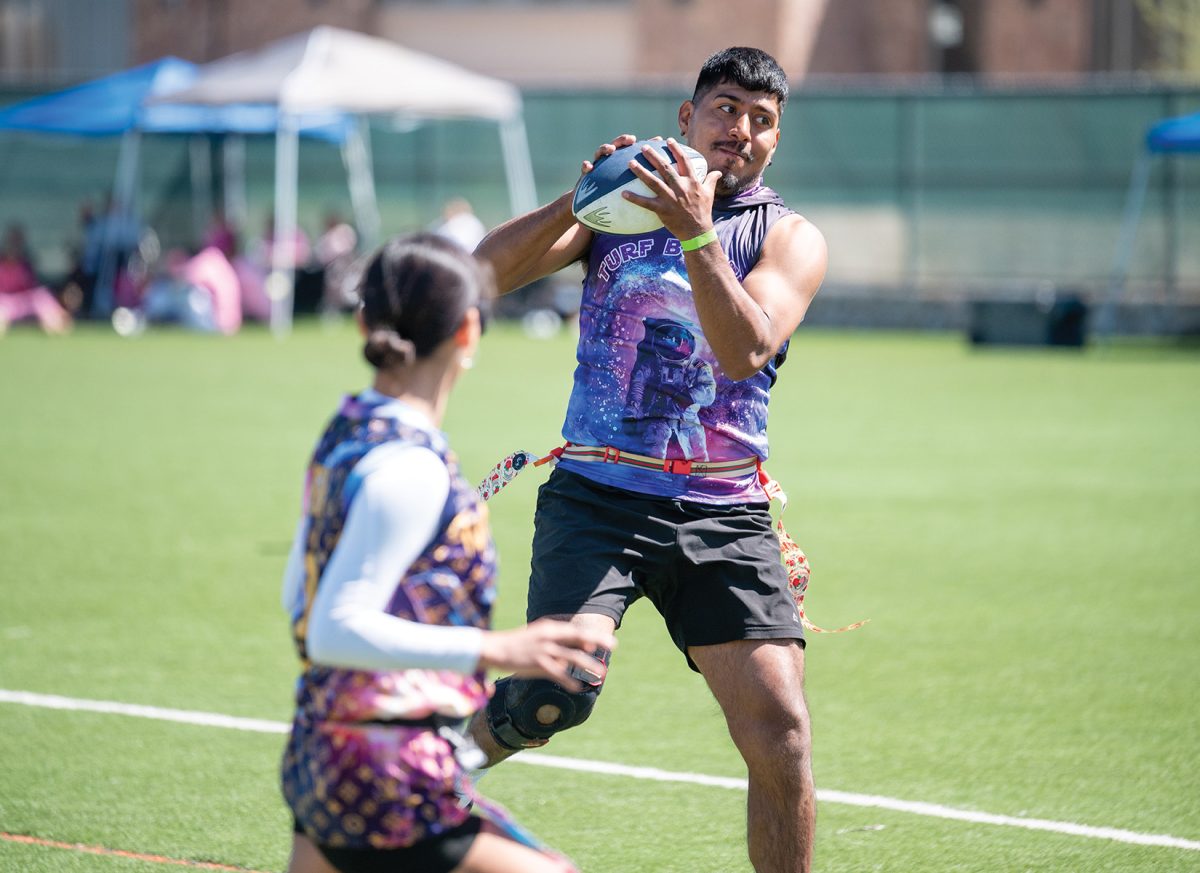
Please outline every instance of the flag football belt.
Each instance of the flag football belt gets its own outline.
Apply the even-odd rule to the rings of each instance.
[[[603,447],[583,446],[567,443],[563,446],[555,449],[545,457],[534,462],[537,466],[554,459],[565,459],[574,461],[618,464],[650,471],[664,472],[679,475],[688,475],[727,479],[741,478],[759,470],[760,462],[757,456],[725,461],[699,461],[684,459],[665,459],[642,455],[607,446]]]
[[[514,452],[503,458],[477,486],[477,495],[484,501],[489,500],[527,468],[555,462],[563,458],[588,462],[625,464],[643,469],[661,471],[683,475],[696,475],[720,478],[739,478],[756,471],[758,481],[769,501],[779,501],[781,515],[787,504],[787,497],[780,484],[768,474],[757,457],[721,462],[701,462],[655,458],[621,451],[611,447],[586,447],[568,443],[541,457],[527,451]],[[817,626],[808,619],[804,609],[804,601],[810,578],[809,562],[804,552],[786,531],[781,517],[773,524],[779,541],[781,560],[788,576],[788,586],[804,628],[815,633],[837,633],[862,627],[866,620],[832,630]]]

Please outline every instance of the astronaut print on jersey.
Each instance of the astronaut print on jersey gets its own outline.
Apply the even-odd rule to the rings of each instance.
[[[631,438],[640,437],[644,449],[638,453],[667,458],[672,449],[672,438],[684,458],[709,461],[706,436],[699,418],[699,409],[709,406],[715,400],[715,381],[712,366],[696,353],[696,325],[686,325],[668,318],[645,317],[643,321],[643,337],[638,344],[629,384],[622,425]]]
[[[761,371],[742,381],[729,380],[721,369],[701,328],[679,241],[664,229],[636,237],[596,234],[591,246],[581,305],[578,362],[563,431],[565,439],[578,445],[607,446],[652,457],[715,461],[767,456],[766,426],[769,391],[787,346]],[[595,480],[648,493],[717,504],[764,500],[755,475],[729,480],[641,470],[629,466],[564,460],[564,467]],[[714,226],[737,279],[742,281],[756,263],[769,228],[790,211],[774,191],[761,186],[714,204]]]

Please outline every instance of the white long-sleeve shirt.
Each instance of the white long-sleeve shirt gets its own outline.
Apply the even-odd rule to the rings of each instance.
[[[449,472],[437,454],[427,448],[399,443],[386,443],[368,452],[354,468],[363,481],[353,500],[339,540],[325,568],[309,611],[306,642],[307,656],[315,663],[342,668],[376,670],[446,669],[469,674],[476,669],[481,651],[482,633],[478,628],[429,625],[398,618],[385,611],[402,576],[434,539],[450,486]],[[294,618],[303,607],[307,521],[300,519],[283,578],[283,607]],[[420,412],[398,401],[368,390],[363,398],[383,403],[375,412],[394,417],[409,425],[432,431],[434,426]]]

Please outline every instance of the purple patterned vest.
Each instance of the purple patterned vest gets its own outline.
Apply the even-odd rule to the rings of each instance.
[[[591,245],[581,307],[577,366],[563,429],[564,438],[577,445],[604,447],[660,458],[719,461],[768,456],[767,411],[770,389],[787,350],[787,342],[761,371],[746,379],[733,382],[722,372],[700,326],[679,241],[664,229],[635,237],[596,234]],[[603,483],[645,493],[709,503],[736,503],[765,500],[754,471],[741,479],[721,479],[644,470],[622,465],[562,460],[563,468]],[[737,278],[742,281],[757,262],[767,234],[776,221],[792,212],[772,189],[760,186],[713,203],[714,228]]]
[[[459,473],[456,460],[441,437],[374,413],[372,404],[348,396],[320,440],[310,464],[305,500],[307,523],[305,598],[300,613],[293,617],[293,632],[305,669],[298,682],[295,719],[283,764],[283,789],[292,811],[307,833],[321,845],[375,847],[406,846],[461,823],[468,813],[458,808],[454,788],[458,768],[449,744],[428,727],[402,724],[436,716],[461,720],[487,703],[488,689],[483,670],[467,676],[456,672],[413,669],[387,672],[340,669],[309,663],[303,648],[308,614],[325,567],[336,546],[361,480],[353,468],[372,448],[395,440],[429,448],[442,458],[450,474],[450,489],[436,537],[398,583],[386,611],[407,620],[431,624],[488,627],[494,595],[495,551],[487,525],[487,509]]]

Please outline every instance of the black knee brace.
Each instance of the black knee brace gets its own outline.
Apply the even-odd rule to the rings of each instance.
[[[570,675],[585,685],[582,691],[570,692],[551,680],[507,677],[498,681],[487,708],[487,719],[489,730],[498,744],[513,751],[544,745],[555,733],[583,723],[590,715],[603,684],[603,677],[598,679],[572,667]],[[536,716],[543,705],[558,708],[559,717],[550,723],[542,723]],[[592,655],[607,666],[612,653],[605,649],[597,649]]]

